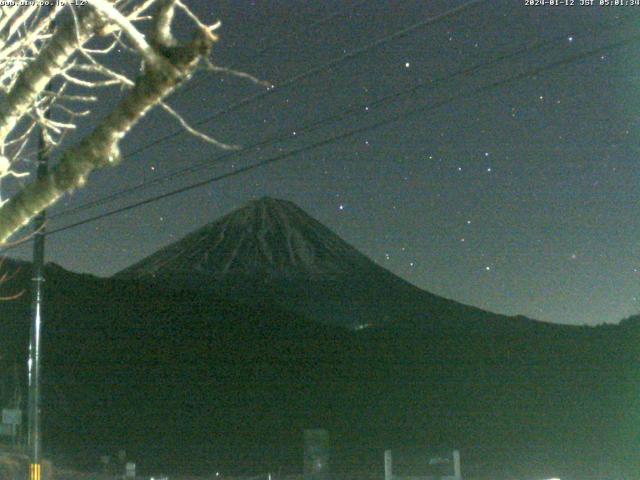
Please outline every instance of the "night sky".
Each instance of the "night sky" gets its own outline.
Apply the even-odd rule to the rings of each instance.
[[[461,1],[230,1],[190,0],[195,12],[210,24],[218,18],[223,24],[213,57],[216,64],[246,71],[277,86],[271,92],[215,118],[199,127],[221,141],[247,146],[286,132],[287,138],[231,156],[191,136],[181,134],[128,157],[119,167],[94,174],[85,189],[70,196],[49,212],[55,214],[193,165],[199,170],[120,196],[117,200],[50,220],[50,230],[293,150],[302,150],[284,160],[47,237],[47,259],[75,271],[108,276],[252,199],[266,195],[291,200],[381,265],[423,289],[468,304],[509,315],[522,314],[546,321],[575,324],[613,323],[640,310],[640,221],[638,200],[640,133],[640,39],[632,40],[639,32],[640,6],[553,6],[526,6],[524,0],[486,1],[355,54],[392,33],[466,3]],[[265,88],[239,78],[202,73],[169,101],[194,124],[248,97],[265,92]],[[154,111],[122,142],[125,156],[180,128],[162,111]],[[310,149],[318,141],[385,120],[385,125]],[[309,133],[304,126],[333,115],[336,119]],[[287,79],[345,57],[287,86]],[[95,111],[98,119],[113,103],[115,92]],[[424,105],[422,112],[391,121],[395,116]],[[587,57],[578,54],[614,44]],[[377,103],[377,99],[404,92],[392,100]],[[459,73],[490,61],[488,67]],[[81,127],[70,143],[88,130]],[[552,68],[542,67],[573,58]],[[519,75],[542,68],[536,75]],[[28,247],[16,253],[27,256]]]

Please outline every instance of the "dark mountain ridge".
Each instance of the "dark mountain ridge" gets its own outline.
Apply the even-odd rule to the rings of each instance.
[[[420,289],[393,274],[368,258],[294,204],[288,201],[265,197],[254,201],[197,230],[118,273],[113,278],[136,279],[160,284],[207,290],[241,301],[267,298],[296,313],[324,323],[356,329],[399,323],[417,322],[428,327],[436,325],[446,316],[445,324],[450,324],[460,318],[474,317],[483,325],[498,321],[521,325],[536,321],[521,317],[507,317],[493,314],[446,299]]]
[[[203,227],[122,271],[116,277],[140,278],[184,272],[191,274],[195,272],[217,277],[234,274],[255,275],[266,277],[328,277],[354,274],[359,271],[368,272],[379,269],[362,254],[291,202],[265,197],[254,201]]]
[[[334,466],[337,471],[381,471],[381,455],[384,448],[434,447],[461,448],[466,476],[478,478],[599,478],[616,467],[633,479],[640,469],[638,452],[640,372],[638,368],[639,318],[601,327],[573,327],[497,315],[422,292],[335,240],[326,243],[318,232],[313,242],[292,233],[298,251],[325,251],[323,262],[307,262],[307,253],[296,258],[287,247],[272,247],[260,241],[287,229],[264,225],[245,211],[255,228],[240,241],[253,256],[267,262],[256,276],[247,269],[259,260],[241,261],[229,245],[229,261],[221,262],[204,255],[207,229],[190,238],[198,253],[173,246],[111,279],[74,274],[52,264],[47,270],[43,348],[45,448],[57,458],[94,467],[99,455],[125,448],[144,471],[255,473],[301,468],[301,429],[320,426],[330,429],[334,444]],[[13,361],[24,365],[27,348],[30,275],[25,263],[7,288],[27,291],[19,300],[0,303],[3,372],[10,372]],[[181,260],[192,261],[202,279],[222,279],[223,287],[196,285],[176,276]],[[236,228],[226,227],[218,246],[235,237]],[[4,375],[2,400],[12,391],[10,376]],[[346,329],[337,325],[357,326],[360,321],[372,326],[358,330]],[[288,218],[279,218],[280,224],[302,231]],[[212,273],[204,270],[203,258],[216,266]],[[325,231],[304,220],[313,232]],[[355,323],[347,316],[354,311],[359,315]],[[17,266],[9,261],[4,267],[10,272]],[[240,289],[240,277],[250,286]]]

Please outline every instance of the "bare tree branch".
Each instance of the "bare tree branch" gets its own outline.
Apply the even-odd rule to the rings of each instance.
[[[225,150],[238,150],[243,147],[239,145],[232,145],[221,142],[198,130],[189,125],[183,117],[165,102],[161,102],[160,106],[174,118],[178,121],[183,128],[190,134],[206,142]]]
[[[120,27],[130,40],[146,62],[150,65],[156,66],[163,62],[159,55],[147,42],[143,34],[134,27],[130,20],[117,10],[109,1],[103,0],[89,0],[89,3],[102,13],[119,27]]]
[[[158,104],[182,82],[190,77],[201,59],[209,54],[214,38],[209,30],[200,30],[198,35],[189,44],[165,48],[157,53],[157,59],[151,64],[147,66],[131,90],[120,103],[97,127],[77,145],[66,150],[58,163],[46,176],[27,185],[0,208],[0,242],[6,241],[14,232],[28,223],[30,219],[43,209],[52,204],[64,194],[84,185],[88,176],[93,170],[118,163],[120,159],[119,142],[146,113],[149,109]]]
[[[91,13],[82,16],[79,21],[77,31],[70,25],[60,29],[51,39],[49,43],[39,54],[36,59],[21,72],[9,94],[0,100],[0,143],[4,143],[7,137],[15,127],[17,123],[30,109],[51,80],[62,71],[68,59],[77,50],[78,46],[87,41],[102,22],[97,15]]]
[[[219,148],[238,150],[240,146],[223,143],[194,128],[165,100],[177,86],[190,79],[203,61],[208,71],[237,76],[265,86],[270,85],[251,75],[215,65],[208,60],[220,22],[209,25],[199,19],[182,0],[88,0],[88,8],[78,9],[69,4],[51,9],[34,6],[18,9],[0,5],[0,182],[10,180],[20,185],[19,192],[8,199],[0,199],[0,245],[41,211],[55,202],[63,195],[83,185],[94,170],[120,162],[120,142],[151,108],[159,106],[172,116],[190,134]],[[36,126],[40,128],[47,144],[55,148],[55,163],[45,176],[25,185],[19,179],[29,174],[16,163],[24,160]],[[75,129],[81,117],[89,116],[102,88],[120,88],[120,101],[95,127],[92,132],[72,145],[67,145],[67,134]],[[190,42],[178,42],[172,31],[172,23],[177,14],[185,16],[193,25],[197,33]],[[113,55],[134,53],[143,65],[134,73],[131,65],[113,66]],[[65,10],[67,24],[52,23]],[[152,23],[139,30],[140,22],[150,19]],[[52,118],[44,112],[55,112],[59,114]]]

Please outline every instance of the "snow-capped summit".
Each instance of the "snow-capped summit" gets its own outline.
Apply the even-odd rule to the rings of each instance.
[[[311,276],[329,276],[343,274],[353,274],[354,270],[376,268],[375,264],[319,222],[310,216],[292,202],[268,197],[262,197],[201,228],[119,273],[119,277],[138,278],[188,272],[212,275],[218,278],[233,274],[256,275],[272,277]]]

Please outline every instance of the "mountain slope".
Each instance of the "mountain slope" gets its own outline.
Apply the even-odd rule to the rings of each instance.
[[[259,275],[268,277],[323,276],[349,275],[359,270],[366,271],[378,269],[366,257],[291,202],[263,197],[188,235],[181,240],[162,249],[119,273],[118,277],[142,277],[181,273],[199,273],[217,277],[234,274]]]
[[[630,474],[639,472],[640,408],[640,323],[636,317],[616,325],[595,328],[563,326],[493,314],[421,291],[372,262],[289,202],[263,198],[205,227],[109,279],[75,274],[49,264],[47,271],[43,344],[43,401],[46,450],[95,467],[98,457],[125,448],[143,471],[255,473],[299,470],[302,458],[301,430],[310,427],[327,427],[333,438],[335,472],[381,471],[381,452],[388,447],[398,451],[413,447],[460,448],[469,478],[530,478],[597,479],[617,467]],[[22,268],[0,295],[26,291],[17,301],[0,302],[1,373],[0,396],[6,405],[11,383],[12,361],[24,366],[29,328],[29,264],[5,264],[7,271]]]
[[[640,472],[638,413],[640,323],[634,318],[619,325],[596,328],[558,326],[497,316],[445,301],[440,322],[409,321],[353,332],[312,322],[263,298],[240,301],[216,293],[132,280],[101,279],[48,266],[43,337],[43,410],[46,455],[62,456],[85,467],[97,467],[99,456],[125,449],[143,472],[168,471],[182,474],[218,471],[251,475],[280,469],[298,471],[302,462],[301,429],[322,426],[331,432],[334,450],[333,467],[338,472],[381,472],[382,450],[392,447],[397,453],[412,447],[461,448],[465,472],[472,478],[527,478],[600,479],[615,466],[630,474]],[[24,366],[28,332],[30,271],[24,264],[18,276],[11,281],[11,291],[27,290],[25,295],[13,302],[0,302],[2,400],[10,392],[11,360]]]
[[[394,323],[418,322],[426,326],[455,322],[457,318],[477,318],[480,328],[496,321],[519,325],[531,321],[523,318],[509,319],[451,301],[419,289],[378,265],[291,202],[266,197],[252,202],[205,226],[116,274],[114,278],[143,280],[164,285],[186,286],[213,291],[230,298],[257,301],[268,299],[295,313],[323,323],[357,329]]]
[[[250,305],[195,291],[166,289],[134,281],[120,281],[75,274],[54,266],[47,266],[43,330],[43,403],[46,451],[94,469],[100,456],[126,449],[144,471],[163,470],[204,473],[213,468],[241,468],[237,460],[257,446],[266,446],[274,435],[282,437],[285,455],[292,450],[291,427],[300,432],[307,422],[319,422],[323,410],[309,411],[317,402],[322,378],[330,375],[349,332],[305,321],[266,303]],[[0,401],[6,405],[13,390],[13,363],[19,364],[24,380],[29,326],[29,266],[23,264],[11,287],[28,292],[13,302],[0,302],[0,338],[4,338],[0,363]],[[246,461],[245,469],[261,468],[266,456],[262,453]],[[304,389],[309,396],[294,397],[297,389]],[[229,458],[230,444],[235,445],[234,457]],[[280,410],[285,402],[289,410],[283,416]],[[8,262],[6,268],[13,271],[16,265]]]

